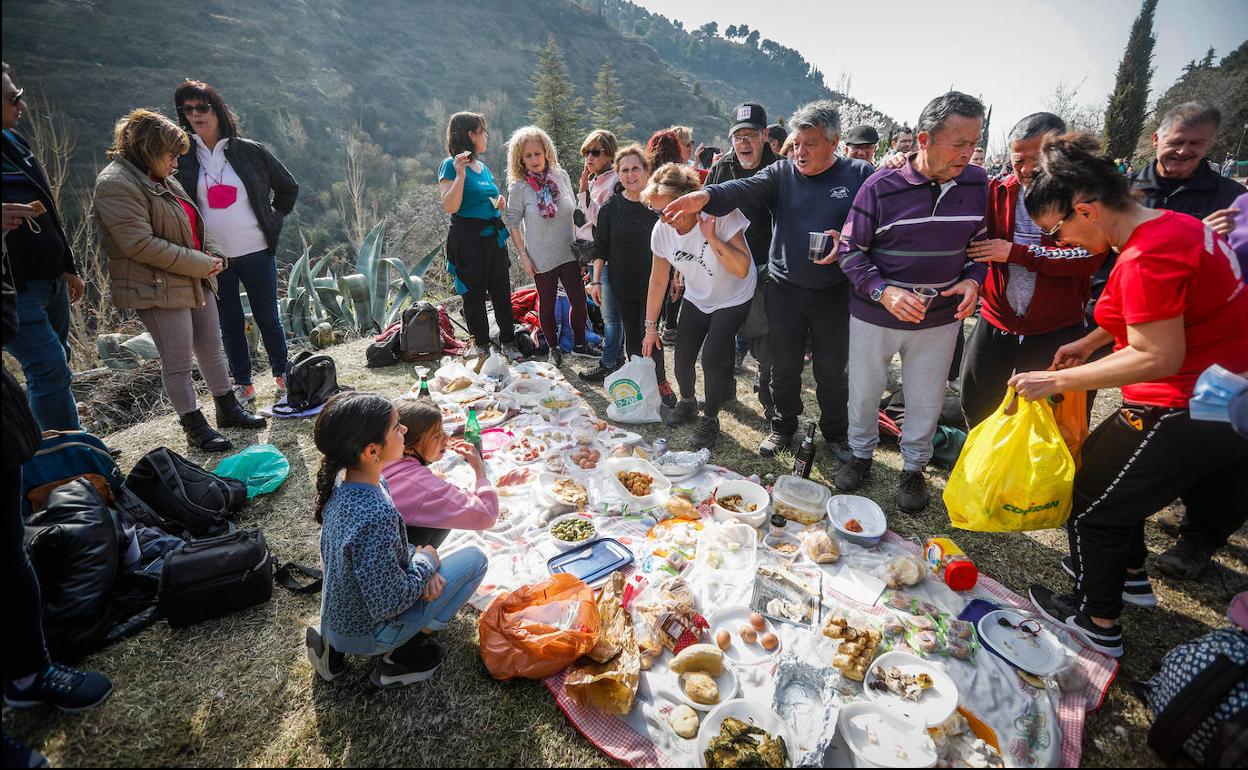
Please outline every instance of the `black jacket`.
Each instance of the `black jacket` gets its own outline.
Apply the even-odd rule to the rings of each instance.
[[[242,181],[256,217],[270,250],[276,252],[284,218],[293,209],[299,190],[298,183],[287,169],[264,145],[254,141],[236,137],[229,139],[225,152],[226,159]],[[203,206],[204,202],[197,200],[198,180],[200,169],[197,154],[198,144],[192,134],[190,150],[179,159],[177,178],[189,195]]]
[[[1193,176],[1168,195],[1164,193],[1158,181],[1155,160],[1130,176],[1131,192],[1138,196],[1142,204],[1150,208],[1174,211],[1203,219],[1218,210],[1230,207],[1235,199],[1245,192],[1245,187],[1232,179],[1221,176],[1202,160]]]
[[[14,131],[4,131],[3,136],[3,202],[27,204],[39,199],[47,211],[33,220],[38,229],[25,225],[8,233],[4,240],[10,256],[10,278],[18,291],[23,290],[26,280],[42,280],[59,278],[64,273],[77,273],[73,254],[45,175],[26,140]]]
[[[769,259],[773,227],[772,212],[767,206],[749,206],[741,208],[741,212],[751,222],[744,235],[756,266],[767,266]],[[711,168],[706,180],[706,185],[750,177],[780,159],[767,142],[763,142],[762,157],[758,166],[752,169],[743,168],[733,150],[726,154]]]
[[[0,454],[6,483],[19,466],[34,455],[40,445],[41,433],[30,407],[25,391],[5,367],[0,372],[0,428],[3,432],[3,437],[0,441]],[[7,344],[17,335],[18,321],[15,293],[10,274],[8,250],[6,246],[0,265],[0,344]],[[5,489],[4,494],[13,494],[14,490]]]

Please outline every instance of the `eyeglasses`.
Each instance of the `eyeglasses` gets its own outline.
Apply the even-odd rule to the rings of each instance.
[[[198,103],[200,104],[188,104],[179,106],[177,110],[184,115],[188,115],[193,113],[203,115],[207,114],[213,110],[212,104]]]
[[[593,149],[586,150],[583,154],[584,157],[592,156],[596,158],[606,153],[605,149],[599,148],[595,148]]]
[[[1033,619],[1026,619],[1017,624],[1013,623],[1005,617],[998,616],[997,620],[998,626],[1014,629],[1033,638],[1037,637],[1043,629],[1039,622]]]
[[[731,135],[731,142],[735,144],[745,143],[751,141],[761,141],[765,135],[762,131],[742,131]]]
[[[25,92],[24,88],[19,88],[7,97],[8,101],[12,106],[16,106],[23,98]]]
[[[1099,199],[1094,197],[1089,199],[1072,203],[1071,209],[1054,227],[1049,230],[1042,230],[1042,234],[1055,240],[1060,238],[1060,231],[1065,222],[1075,213],[1075,206],[1082,204],[1089,204],[1097,201]]]

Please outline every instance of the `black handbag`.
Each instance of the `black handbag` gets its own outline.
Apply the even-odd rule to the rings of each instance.
[[[335,362],[330,356],[303,351],[294,360],[286,375],[286,405],[273,407],[274,414],[287,415],[297,414],[322,405],[331,397],[345,389],[338,384]]]
[[[195,540],[177,547],[166,555],[161,574],[157,608],[172,626],[183,626],[218,617],[255,605],[268,602],[272,596],[275,566],[265,538],[260,529],[246,529],[211,538]]]
[[[215,475],[168,448],[160,447],[149,452],[135,464],[126,480],[126,488],[154,511],[159,521],[149,521],[135,511],[130,512],[139,520],[181,537],[206,537],[221,534],[230,527],[225,517],[241,508],[246,502],[246,485],[240,481]]]

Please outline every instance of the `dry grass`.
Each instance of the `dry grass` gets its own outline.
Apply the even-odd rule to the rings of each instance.
[[[108,673],[117,685],[113,697],[99,709],[73,717],[50,711],[5,712],[4,729],[46,752],[57,765],[158,766],[290,765],[607,766],[614,764],[577,733],[539,682],[496,683],[485,672],[477,654],[475,614],[463,612],[446,632],[451,657],[432,684],[380,693],[367,681],[368,662],[354,658],[349,674],[329,685],[318,680],[303,654],[303,627],[319,615],[318,599],[277,591],[271,604],[187,629],[173,630],[161,623],[84,661],[84,665]],[[1158,579],[1159,610],[1128,610],[1125,620],[1129,655],[1102,711],[1089,717],[1084,739],[1085,766],[1155,766],[1159,759],[1144,746],[1148,717],[1130,685],[1147,677],[1166,650],[1219,624],[1230,590],[1246,583],[1248,542],[1241,533],[1218,559],[1217,573],[1193,584]],[[260,432],[230,431],[236,443],[274,442],[291,460],[291,476],[277,493],[260,498],[243,513],[240,526],[262,526],[277,557],[316,564],[318,532],[310,515],[312,480],[319,460],[311,441],[311,423],[277,421]],[[1064,536],[1056,532],[1021,535],[980,535],[957,531],[956,538],[989,575],[1021,594],[1034,581],[1065,586],[1057,561],[1065,553]],[[790,455],[767,461],[753,451],[763,436],[757,403],[749,396],[748,373],[739,379],[740,403],[732,404],[722,418],[724,432],[714,460],[742,473],[782,474],[792,465]],[[364,340],[331,349],[344,384],[394,395],[412,384],[408,366],[371,371],[362,367]],[[114,432],[107,441],[123,451],[120,464],[128,469],[146,450],[163,443],[183,453],[187,446],[170,414]],[[938,496],[945,476],[933,473],[934,500],[929,512],[916,517],[891,516],[892,529],[918,539],[950,529]],[[887,448],[878,455],[875,474],[866,492],[890,509],[900,457]],[[675,448],[687,442],[688,430],[666,431],[657,426],[646,435],[666,435]],[[827,482],[835,464],[821,451],[814,478]],[[1149,547],[1156,553],[1168,546],[1169,539],[1150,526]],[[262,405],[272,401],[271,381],[256,377]],[[191,450],[187,455],[210,467],[215,460]],[[597,392],[586,393],[600,411],[605,405]],[[811,382],[804,393],[809,406],[814,401]]]

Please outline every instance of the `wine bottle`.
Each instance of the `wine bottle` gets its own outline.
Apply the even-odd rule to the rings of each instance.
[[[809,478],[812,469],[815,450],[815,424],[810,422],[806,436],[803,439],[795,455],[793,470],[793,475],[803,478]]]

